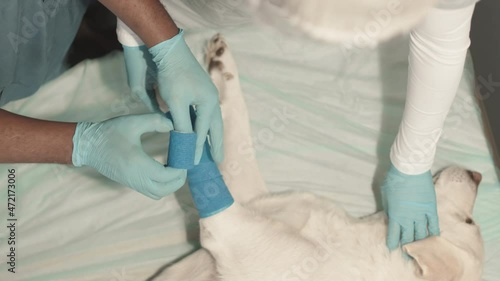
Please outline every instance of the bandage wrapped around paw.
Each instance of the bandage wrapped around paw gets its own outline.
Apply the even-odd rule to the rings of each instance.
[[[194,165],[196,142],[197,137],[195,133],[183,133],[172,131],[170,134],[169,152],[167,166],[180,169],[188,169],[187,178],[195,206],[199,213],[200,218],[207,218],[223,211],[233,204],[234,200],[228,189],[216,164],[212,158],[208,141],[205,142],[201,159],[198,165]],[[194,110],[190,110],[193,122],[195,117]],[[167,118],[171,118],[171,115],[167,113]]]

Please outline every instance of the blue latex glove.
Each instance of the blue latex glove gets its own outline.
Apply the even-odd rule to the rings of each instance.
[[[149,53],[148,48],[144,45],[140,46],[132,47],[127,46],[123,46],[123,49],[129,86],[133,95],[144,103],[151,112],[159,112],[159,106],[155,94],[154,87],[156,83],[156,65],[152,60],[151,54]]]
[[[210,131],[210,137],[211,151],[213,158],[217,163],[223,161],[223,130],[222,117],[220,108],[218,91],[210,78],[198,62],[188,47],[184,39],[182,29],[179,34],[170,39],[156,45],[149,49],[153,60],[157,66],[158,89],[162,98],[168,105],[173,118],[174,127],[176,131],[187,133],[193,131],[190,116],[190,105],[196,106],[197,118],[194,126],[197,137],[195,159],[195,164],[199,163],[208,131]]]
[[[72,161],[74,166],[88,166],[92,167],[105,176],[129,187],[153,199],[159,199],[179,189],[184,183],[186,179],[186,170],[165,167],[144,152],[141,145],[141,135],[148,132],[167,132],[173,129],[171,121],[159,114],[146,114],[144,115],[131,115],[114,118],[100,123],[82,122],[78,123],[73,138],[73,148]]]
[[[398,244],[404,245],[413,241],[422,239],[430,235],[439,235],[440,233],[437,214],[436,197],[431,171],[417,175],[408,175],[400,172],[392,165],[391,165],[382,187],[383,200],[385,209],[389,219],[387,239],[387,247],[391,250],[397,249]]]

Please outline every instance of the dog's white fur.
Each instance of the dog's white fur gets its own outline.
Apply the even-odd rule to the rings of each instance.
[[[435,178],[441,236],[427,238],[402,247],[414,260],[405,258],[401,250],[389,252],[386,247],[386,216],[381,212],[362,218],[355,218],[350,216],[327,199],[308,193],[291,192],[278,194],[268,194],[254,158],[241,158],[243,146],[252,146],[246,106],[240,88],[236,66],[223,38],[217,35],[210,41],[207,51],[207,60],[212,78],[219,90],[225,128],[225,161],[221,166],[221,170],[237,203],[221,213],[200,221],[202,248],[165,271],[157,280],[194,281],[320,281],[335,280],[406,281],[421,280],[444,281],[480,281],[483,256],[483,248],[479,227],[471,221],[473,207],[481,175],[455,167],[446,169]]]
[[[416,25],[437,1],[432,0],[316,0],[249,0],[257,16],[285,31],[300,31],[317,39],[329,42],[349,42],[357,47],[364,47],[375,44],[409,30]]]

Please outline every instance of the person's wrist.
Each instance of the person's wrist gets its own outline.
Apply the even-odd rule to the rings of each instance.
[[[388,171],[388,174],[390,174],[393,176],[403,178],[409,178],[414,177],[412,178],[417,178],[421,177],[426,176],[426,174],[430,173],[430,170],[423,171],[416,174],[411,174],[403,172],[398,166],[393,163],[392,162]]]
[[[179,28],[176,25],[174,29],[173,27],[169,32],[165,34],[165,37],[163,41],[160,42],[162,42],[168,40],[169,40],[180,34],[183,29]]]
[[[405,174],[401,172],[395,167],[393,163],[392,162],[387,172],[386,177],[384,183],[382,187],[382,191],[386,191],[386,190],[394,187],[403,185],[408,175]]]
[[[435,143],[433,146],[418,148],[413,147],[411,148],[402,140],[405,139],[404,135],[400,132],[396,138],[391,148],[389,157],[392,165],[400,172],[406,175],[418,175],[423,174],[430,170],[434,161]]]
[[[73,138],[73,144],[72,159],[72,164],[76,167],[80,167],[86,165],[84,149],[89,145],[84,138],[84,132],[94,124],[91,122],[78,122],[75,128],[75,132]]]
[[[184,41],[184,30],[182,29],[178,29],[178,33],[170,38],[163,41],[155,45],[148,49],[148,50],[152,56],[154,62],[158,64],[159,64],[164,57],[173,49],[180,44],[183,44],[187,46]]]
[[[145,38],[144,42],[149,46],[153,46],[170,39],[174,37],[179,33],[180,29],[173,21],[170,21],[170,22],[162,27],[155,26],[155,32],[153,32],[149,34],[150,38]]]

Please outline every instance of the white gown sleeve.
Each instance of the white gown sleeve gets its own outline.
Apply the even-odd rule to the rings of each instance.
[[[462,75],[467,51],[470,44],[469,36],[471,20],[475,5],[470,5],[464,8],[451,10],[433,8],[420,24],[411,32],[410,39],[409,69],[407,95],[404,113],[397,137],[391,149],[391,162],[400,171],[406,174],[414,175],[423,173],[429,170],[433,164],[437,143],[441,135],[444,122],[456,94]]]
[[[132,31],[127,25],[118,18],[117,19],[117,26],[116,31],[118,39],[118,40],[122,45],[132,47],[144,45],[143,41],[139,38],[139,36]]]

